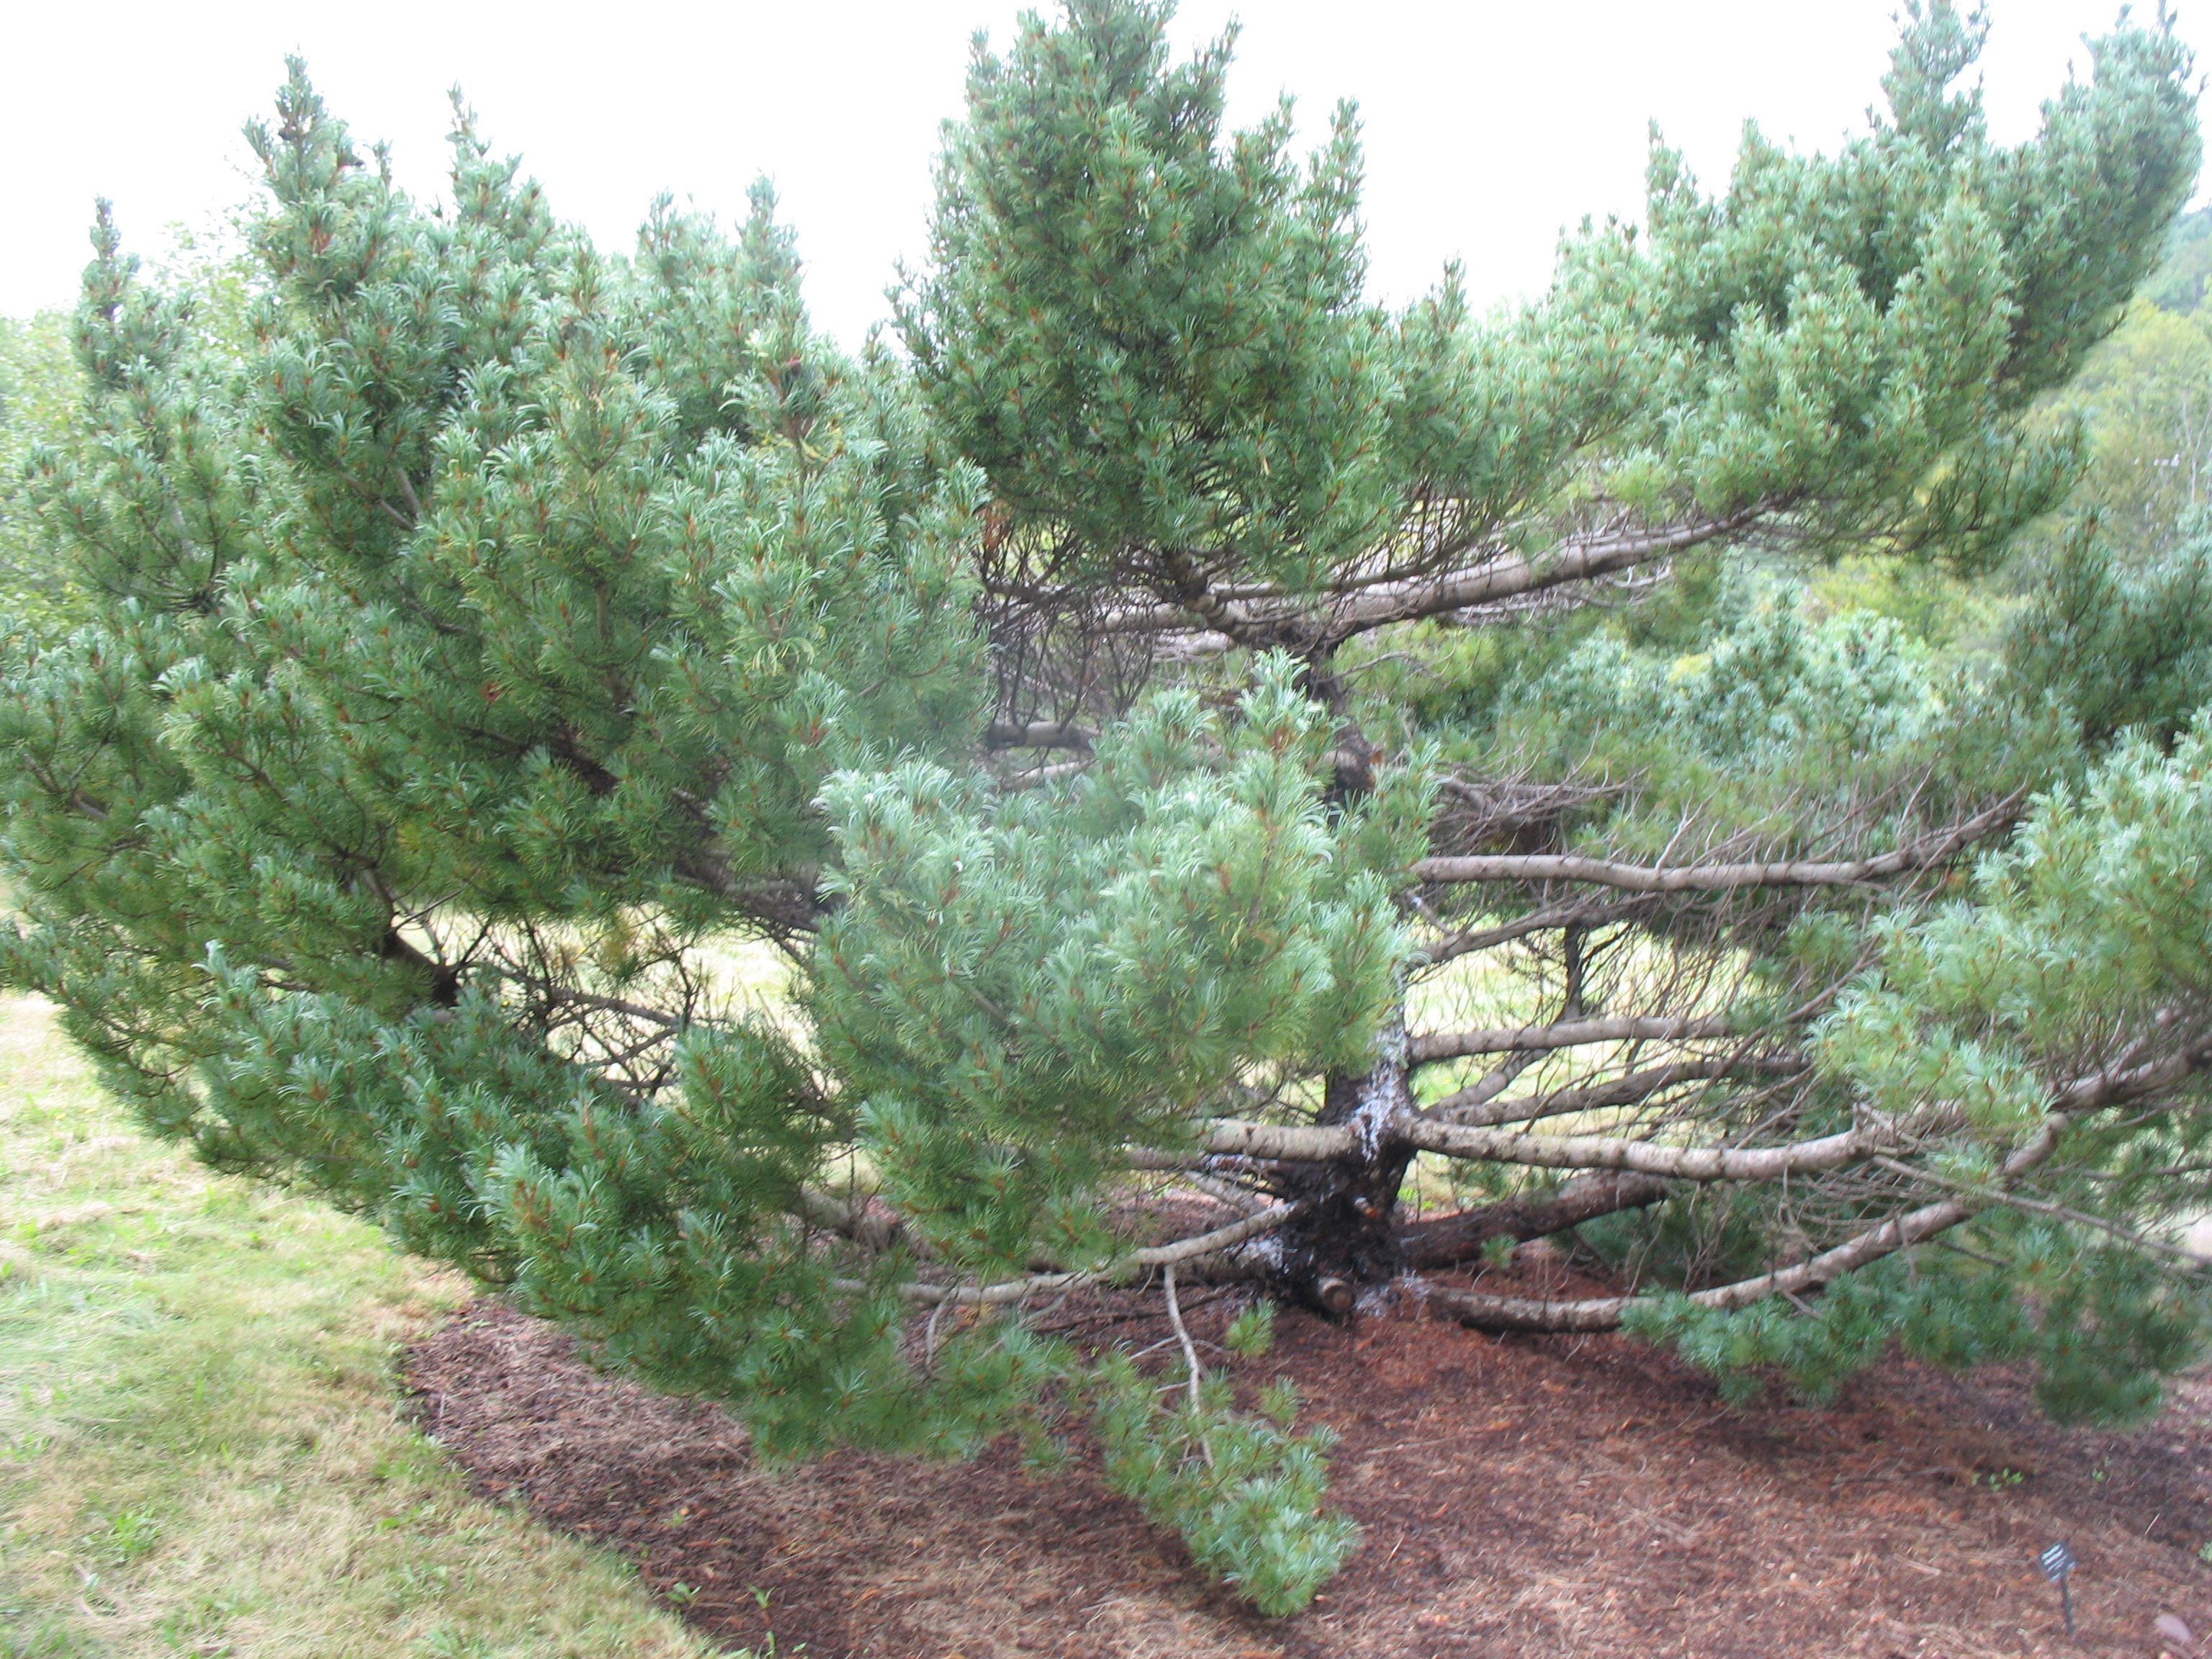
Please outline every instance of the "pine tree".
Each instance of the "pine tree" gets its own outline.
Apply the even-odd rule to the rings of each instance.
[[[1355,1541],[1322,1498],[1326,1440],[1279,1395],[1246,1413],[1188,1343],[1174,1410],[1124,1355],[1092,1362],[1035,1330],[1040,1299],[1097,1282],[1227,1275],[1337,1316],[1384,1285],[1486,1326],[1639,1332],[1748,1389],[1777,1370],[1818,1396],[1896,1340],[1946,1364],[2031,1356],[2056,1412],[2139,1413],[2212,1328],[2199,1273],[2166,1235],[2197,1204],[2212,914],[2206,551],[2126,572],[2088,538],[1985,657],[1945,657],[1882,620],[1813,606],[1804,573],[1863,551],[1975,577],[2064,497],[2083,465],[2080,428],[2045,412],[2157,258],[2198,160],[2187,58],[2166,27],[2119,28],[2020,148],[1990,142],[1968,74],[1982,26],[1942,4],[1911,12],[1870,132],[1826,156],[1750,136],[1720,197],[1655,143],[1646,222],[1585,227],[1541,301],[1479,319],[1455,276],[1399,314],[1363,297],[1355,115],[1302,161],[1286,106],[1247,133],[1223,132],[1228,40],[1178,64],[1152,0],[1077,0],[976,61],[944,156],[929,256],[899,295],[900,351],[836,352],[807,325],[795,241],[763,187],[735,234],[659,202],[628,259],[595,251],[457,106],[449,206],[411,202],[294,72],[253,142],[269,189],[252,349],[208,339],[178,294],[143,281],[103,211],[76,331],[88,397],[76,442],[35,456],[29,488],[98,620],[60,643],[19,635],[0,666],[5,866],[20,907],[0,978],[46,994],[141,1119],[216,1165],[310,1186],[573,1325],[656,1380],[734,1399],[771,1455],[846,1441],[958,1453],[1015,1427],[1046,1457],[1066,1412],[1095,1410],[1110,1477],[1266,1612],[1303,1606]],[[1622,1277],[1618,1297],[1530,1301],[1418,1276],[1566,1230]],[[1140,1248],[1115,1220],[1145,1172],[1169,1172],[1220,1202],[1203,1231]],[[1468,1203],[1411,1224],[1399,1194],[1416,1158],[1452,1172]],[[757,998],[760,949],[788,964],[788,995]]]

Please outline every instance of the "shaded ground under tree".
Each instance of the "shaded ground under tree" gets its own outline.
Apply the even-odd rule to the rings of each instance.
[[[1735,1412],[1679,1359],[1616,1334],[1496,1336],[1380,1310],[1340,1326],[1286,1310],[1273,1354],[1237,1369],[1243,1385],[1291,1377],[1316,1417],[1342,1431],[1333,1494],[1365,1530],[1361,1551],[1304,1615],[1261,1621],[1194,1570],[1175,1539],[1103,1490],[1091,1458],[1050,1477],[1026,1472],[1011,1441],[968,1465],[842,1454],[794,1471],[757,1468],[739,1425],[713,1406],[660,1397],[592,1368],[559,1330],[486,1299],[416,1346],[408,1364],[424,1429],[452,1449],[481,1490],[630,1554],[655,1588],[693,1587],[689,1614],[714,1636],[832,1659],[1054,1655],[1064,1659],[1341,1659],[1638,1655],[2111,1656],[2196,1652],[2157,1628],[2161,1613],[2212,1632],[2212,1572],[2196,1552],[2212,1534],[2212,1381],[2184,1379],[2157,1422],[2124,1434],[2061,1430],[2039,1416],[2021,1378],[1995,1370],[1964,1380],[1895,1358],[1853,1381],[1832,1411],[1769,1400]],[[1060,1311],[1073,1336],[1143,1346],[1170,1338],[1156,1295],[1097,1291]],[[2059,1536],[2078,1554],[2079,1643],[2069,1643],[2033,1555]],[[1484,1288],[1593,1291],[1536,1248]],[[1249,1291],[1231,1286],[1186,1297],[1194,1336],[1212,1339]]]

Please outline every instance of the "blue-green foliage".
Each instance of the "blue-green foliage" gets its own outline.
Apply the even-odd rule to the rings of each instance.
[[[661,1382],[735,1397],[769,1456],[848,1443],[969,1452],[1069,1376],[1067,1358],[1013,1317],[952,1322],[918,1367],[904,1350],[903,1256],[862,1259],[819,1232],[809,1190],[860,1152],[946,1258],[990,1274],[1048,1250],[1095,1262],[1113,1248],[1093,1214],[1104,1150],[1168,1127],[1254,1057],[1313,1065],[1357,1055],[1390,1002],[1401,945],[1384,875],[1410,857],[1427,804],[1412,784],[1331,820],[1319,804],[1324,725],[1274,664],[1228,719],[1175,697],[1109,739],[1083,786],[1006,802],[953,769],[983,712],[964,553],[976,476],[945,451],[889,359],[841,360],[807,331],[790,242],[764,190],[738,237],[657,205],[630,265],[599,256],[460,120],[449,216],[422,212],[371,168],[296,73],[276,131],[255,130],[276,206],[259,230],[266,286],[247,359],[197,338],[189,307],[143,283],[105,220],[79,325],[90,394],[77,453],[42,453],[32,488],[103,614],[65,641],[15,640],[0,675],[8,863],[24,917],[0,942],[0,973],[46,992],[143,1120],[221,1166],[303,1183],[380,1220],[404,1246],[465,1264]],[[813,1042],[722,1006],[696,957],[808,924],[823,863],[851,851],[822,962],[861,964],[861,982],[825,975]],[[561,1017],[576,1007],[629,1010],[659,1069],[640,1076],[603,1061]],[[1012,1028],[969,1041],[946,1009],[1010,1008]]]
[[[1778,1374],[1801,1398],[1825,1405],[1850,1376],[1884,1356],[1893,1340],[1911,1356],[1959,1371],[1981,1364],[2025,1361],[2034,1371],[2038,1401],[2054,1419],[2114,1424],[2141,1422],[2162,1403],[2161,1380],[2201,1357],[2212,1317],[2212,1285],[2199,1276],[2180,1282],[2130,1248],[2088,1246],[2068,1230],[2000,1214],[1975,1224],[1958,1241],[1972,1255],[1944,1249],[1887,1259],[1832,1285],[1809,1309],[1772,1298],[1732,1312],[1702,1306],[1679,1291],[1650,1296],[1632,1304],[1624,1328],[1644,1340],[1670,1344],[1692,1364],[1718,1377],[1724,1399],[1741,1405],[1758,1397],[1768,1374]]]
[[[258,232],[265,286],[249,360],[198,339],[189,307],[142,282],[105,219],[78,325],[89,397],[76,454],[42,453],[32,490],[103,614],[65,641],[15,640],[0,675],[8,867],[23,918],[0,939],[0,973],[46,992],[143,1119],[219,1164],[306,1183],[384,1220],[404,1243],[505,1280],[665,1380],[750,1395],[769,1445],[842,1431],[900,1444],[941,1438],[1020,1364],[1018,1343],[971,1360],[953,1344],[933,1406],[897,1357],[898,1304],[880,1282],[832,1297],[799,1195],[850,1127],[787,1036],[726,1015],[672,976],[706,942],[777,926],[779,893],[804,888],[831,843],[813,799],[834,769],[880,750],[939,754],[977,718],[979,655],[961,557],[975,477],[936,448],[889,364],[842,361],[809,334],[767,195],[739,238],[657,210],[633,266],[597,255],[459,121],[449,214],[426,213],[368,167],[298,73],[280,95],[283,126],[253,132],[274,202]],[[674,994],[664,1080],[643,1095],[545,1030],[574,996],[653,1007]]]
[[[1419,768],[1401,769],[1376,792],[1334,816],[1323,808],[1329,729],[1320,710],[1293,690],[1291,665],[1272,658],[1227,719],[1186,692],[1167,694],[1102,738],[1093,768],[1060,787],[1002,793],[924,762],[835,779],[823,793],[842,854],[836,886],[849,901],[823,933],[813,1002],[823,1054],[859,1098],[866,1147],[897,1201],[946,1255],[983,1270],[1011,1271],[1035,1248],[1079,1262],[1105,1248],[1093,1229],[1095,1187],[1121,1144],[1174,1145],[1190,1135],[1194,1111],[1255,1066],[1297,1072],[1358,1066],[1395,1000],[1405,947],[1389,877],[1416,854],[1430,799]]]
[[[924,1335],[901,1300],[915,1264],[824,1188],[866,1170],[939,1278],[989,1285],[1057,1262],[1127,1266],[1109,1220],[1118,1148],[1189,1146],[1207,1115],[1254,1097],[1311,1098],[1401,1013],[1412,944],[1395,896],[1425,847],[1439,752],[1607,787],[1559,824],[1562,844],[1651,854],[1693,823],[1692,854],[1726,844],[1818,846],[1886,816],[1902,836],[2053,778],[2117,722],[2174,740],[2201,662],[2150,637],[2160,609],[2195,604],[2194,576],[2133,596],[2083,564],[2010,679],[1981,687],[1863,618],[1816,621],[1792,588],[1730,577],[1729,538],[1758,532],[1962,568],[1986,563],[2075,474],[2072,428],[2032,421],[2148,268],[2198,155],[2186,56],[2167,28],[2121,28],[2016,149],[1993,145],[1955,83],[1979,46],[1978,25],[1915,9],[1868,136],[1829,157],[1747,141],[1731,189],[1711,198],[1655,152],[1647,222],[1569,240],[1553,293],[1511,313],[1474,317],[1456,280],[1393,317],[1362,295],[1358,149],[1348,110],[1301,167],[1288,111],[1224,134],[1226,43],[1174,64],[1158,0],[1078,0],[981,54],[902,322],[911,360],[833,351],[809,330],[792,237],[760,190],[734,234],[665,203],[611,258],[459,116],[448,207],[426,211],[363,155],[295,67],[273,125],[250,129],[270,205],[250,341],[142,276],[104,213],[75,327],[86,402],[70,444],[32,455],[27,495],[92,618],[65,638],[12,628],[0,649],[0,978],[61,1004],[117,1092],[214,1164],[298,1182],[380,1219],[409,1246],[511,1285],[615,1356],[681,1387],[735,1398],[772,1455],[841,1439],[960,1452],[1092,1391],[1115,1480],[1269,1611],[1302,1607],[1352,1546],[1320,1510],[1325,1436],[1291,1433],[1286,1398],[1238,1416],[1218,1379],[1164,1414],[1127,1361],[1088,1378],[1004,1305],[945,1305]],[[1948,1109],[1942,1174],[1967,1189],[2033,1116],[2035,1085],[2202,992],[2204,747],[2131,739],[2087,782],[2055,789],[1978,887],[1923,927],[1853,893],[1746,927],[1746,1010],[1794,997],[1879,950],[1825,1030],[1807,1131],[1858,1111]],[[2001,1351],[2004,1310],[2028,1305],[2060,1401],[2140,1405],[2142,1383],[2195,1341],[2184,1304],[2109,1253],[1980,1224],[2006,1296],[1960,1279],[1956,1306],[1912,1313],[1911,1263],[1830,1291],[1826,1334],[1772,1311],[1651,1325],[1729,1369],[1782,1364],[1818,1388],[1867,1353],[1883,1320],[1926,1328],[1927,1352]],[[980,756],[989,715],[981,565],[1034,575],[1069,615],[1170,609],[1240,645],[1285,644],[1303,658],[1196,671],[1125,718],[1117,706],[1082,777],[1003,788]],[[1453,662],[1432,638],[1410,647],[1444,684],[1410,720],[1377,718],[1330,629],[1376,593],[1460,562],[1533,571],[1561,538],[1696,520],[1713,537],[1668,606]],[[2077,1126],[2037,1190],[2075,1212],[2156,1223],[2192,1195],[2172,1175],[2203,1137],[2176,1103],[2116,1127]],[[1729,1199],[1717,1230],[1671,1204],[1684,1285],[1719,1257],[1776,1246],[1780,1210]],[[744,945],[781,945],[802,981],[781,1018],[736,1012]],[[1373,791],[1338,786],[1334,757],[1352,736],[1388,736]],[[1264,627],[1229,613],[1338,583],[1331,602]]]
[[[1176,587],[1201,562],[1302,586],[1394,526],[1418,495],[1513,544],[1590,499],[1655,513],[1787,506],[1807,540],[1887,544],[1966,568],[1984,563],[2073,480],[2079,434],[2026,422],[2031,400],[2071,374],[2156,258],[2193,179],[2198,152],[2184,51],[2167,31],[2127,28],[2095,43],[2094,73],[2051,100],[2038,137],[2017,148],[1992,143],[1969,74],[1984,30],[1944,4],[1913,13],[1884,82],[1889,106],[1868,134],[1826,155],[1794,154],[1752,131],[1725,193],[1706,196],[1673,150],[1654,148],[1644,223],[1592,225],[1566,240],[1553,290],[1526,309],[1478,319],[1456,275],[1395,319],[1361,299],[1357,123],[1347,106],[1304,170],[1290,154],[1287,109],[1236,134],[1222,131],[1230,40],[1173,64],[1164,4],[1074,0],[1059,27],[1029,18],[1006,54],[979,53],[943,165],[930,267],[909,283],[900,319],[927,397],[1017,518],[1048,526],[1091,565]]]
[[[1361,550],[1390,522],[1399,484],[1390,429],[1401,394],[1390,319],[1361,298],[1357,127],[1349,106],[1339,108],[1327,147],[1306,167],[1287,150],[1294,123],[1286,103],[1248,132],[1222,132],[1231,35],[1182,64],[1172,64],[1159,0],[1074,0],[1059,27],[1025,15],[1006,56],[980,52],[970,70],[967,119],[948,131],[928,270],[903,295],[899,319],[927,392],[963,452],[987,470],[998,498],[1018,514],[1066,526],[1103,568],[1130,546],[1229,552],[1295,584]]]
[[[1232,1412],[1222,1379],[1207,1379],[1194,1404],[1178,1394],[1176,1406],[1163,1413],[1155,1383],[1116,1352],[1090,1374],[1109,1480],[1117,1491],[1139,1504],[1150,1518],[1179,1530],[1196,1562],[1271,1617],[1302,1610],[1357,1547],[1359,1529],[1346,1516],[1322,1513],[1327,1453],[1335,1437],[1324,1427],[1293,1434],[1297,1401],[1286,1383],[1264,1390],[1259,1416]]]
[[[2010,845],[1978,862],[1972,896],[1944,906],[1915,927],[1887,929],[1880,969],[1844,994],[1820,1035],[1822,1063],[1854,1083],[1871,1108],[1896,1110],[1921,1099],[1952,1103],[1972,1123],[2004,1133],[2042,1113],[2051,1072],[2069,1058],[2112,1062],[2113,1033],[2156,1030],[2160,1012],[2203,988],[2212,951],[2212,720],[2200,720],[2168,757],[2142,737],[2121,742],[2079,787],[2061,783],[2039,800]]]
[[[1882,750],[1920,738],[1947,715],[1940,665],[1894,622],[1860,611],[1814,623],[1806,619],[1806,591],[1796,583],[1747,574],[1724,583],[1696,650],[1673,655],[1632,646],[1616,632],[1596,633],[1540,675],[1509,689],[1499,713],[1503,723],[1527,728],[1567,708],[1612,743],[1664,741],[1706,759],[1753,765],[1801,762],[1810,751],[1826,755]]]
[[[1756,568],[1730,573],[1714,582],[1700,623],[1674,637],[1612,624],[1587,629],[1563,650],[1534,637],[1519,664],[1478,665],[1470,695],[1457,701],[1433,695],[1419,730],[1485,774],[1567,778],[1595,788],[1589,802],[1560,818],[1564,850],[1684,863],[1732,846],[1731,858],[1832,846],[1900,847],[2081,766],[2081,744],[2059,703],[1942,657],[1892,620],[1857,610],[1822,616],[1804,582]],[[1753,967],[1777,996],[1850,966],[1859,952],[1866,894],[1816,890],[1787,896],[1796,918],[1774,911],[1755,942]],[[1745,895],[1745,907],[1774,906],[1771,891]]]
[[[2212,1282],[2100,1234],[2097,1223],[2126,1231],[2179,1224],[2202,1210],[2203,1181],[2189,1173],[2212,1134],[2202,1112],[2205,1085],[2194,1079],[2121,1117],[2095,1115],[2059,1125],[2053,1155],[2016,1184],[1998,1158],[2051,1109],[2052,1073],[2087,1075],[2163,1060],[2154,1038],[2161,1012],[2204,994],[2212,937],[2212,726],[2202,718],[2168,755],[2141,736],[2119,743],[2080,786],[2058,785],[2039,800],[2011,846],[1979,860],[1971,896],[1880,931],[1881,965],[1847,989],[1820,1030],[1815,1058],[1860,1112],[1902,1119],[1935,1107],[1946,1115],[1937,1172],[1981,1211],[1958,1241],[1965,1254],[1926,1247],[1841,1279],[1809,1310],[1778,1300],[1724,1312],[1669,1293],[1635,1306],[1629,1328],[1669,1343],[1741,1397],[1771,1367],[1816,1399],[1879,1356],[1893,1332],[1911,1352],[1951,1366],[2024,1357],[2038,1368],[2039,1399],[2055,1415],[2130,1421],[2158,1405],[2160,1377],[2194,1361],[2212,1338]],[[2008,1210],[2002,1200],[2015,1189],[2042,1210]],[[2050,1218],[2053,1206],[2086,1221]]]
[[[1701,1306],[1678,1291],[1642,1297],[1632,1304],[1623,1328],[1645,1340],[1671,1343],[1688,1363],[1720,1378],[1723,1398],[1740,1405],[1758,1397],[1767,1371],[1779,1371],[1800,1396],[1826,1404],[1849,1377],[1881,1357],[1894,1337],[1913,1355],[1958,1369],[2018,1358],[2033,1333],[2009,1285],[1999,1275],[1960,1273],[1954,1258],[1909,1262],[1892,1257],[1832,1285],[1809,1313],[1775,1298],[1729,1312]]]

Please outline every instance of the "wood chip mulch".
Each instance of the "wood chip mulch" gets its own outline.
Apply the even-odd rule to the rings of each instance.
[[[2040,1418],[2018,1376],[1953,1376],[1896,1358],[1864,1375],[1825,1412],[1774,1400],[1737,1412],[1674,1358],[1619,1337],[1496,1337],[1377,1310],[1340,1326],[1285,1311],[1273,1354],[1236,1369],[1243,1386],[1291,1377],[1316,1419],[1339,1430],[1332,1498],[1364,1526],[1362,1550],[1308,1613],[1282,1622],[1256,1619],[1193,1569],[1178,1542],[1102,1487],[1093,1466],[1034,1476],[1006,1445],[956,1466],[844,1453],[795,1470],[756,1468],[738,1422],[710,1405],[660,1396],[595,1369],[562,1333],[486,1298],[416,1345],[408,1363],[422,1428],[452,1450],[480,1492],[628,1553],[659,1591],[691,1586],[686,1616],[720,1641],[823,1659],[1588,1659],[1591,1656],[1868,1655],[1878,1659],[2212,1654],[2211,1569],[2197,1553],[2212,1539],[2212,1381],[2183,1380],[2159,1421],[2126,1434],[2057,1429]],[[1144,1346],[1167,1335],[1157,1297],[1118,1291],[1063,1313],[1075,1336]],[[2080,1636],[2070,1642],[2034,1556],[2062,1537],[2081,1562],[2073,1581]],[[1194,1336],[1212,1340],[1242,1297],[1217,1293],[1188,1309]]]

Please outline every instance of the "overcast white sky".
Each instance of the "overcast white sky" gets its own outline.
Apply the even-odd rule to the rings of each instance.
[[[425,195],[440,187],[447,88],[461,83],[498,146],[522,154],[564,216],[583,222],[604,246],[626,248],[647,201],[663,188],[734,217],[753,175],[769,173],[799,232],[812,310],[853,344],[879,316],[896,260],[921,254],[937,124],[958,110],[969,34],[980,27],[1003,43],[1019,6],[1012,0],[854,0],[816,6],[649,0],[590,7],[495,0],[384,0],[370,8],[238,0],[114,0],[92,12],[52,3],[12,8],[0,81],[0,314],[70,301],[94,195],[112,196],[132,245],[153,250],[170,222],[203,222],[252,189],[240,124],[265,107],[288,51],[303,52],[324,94],[362,140],[390,139],[404,180]],[[1893,35],[1894,0],[1588,0],[1571,7],[1472,0],[1185,0],[1176,31],[1187,46],[1242,16],[1233,110],[1247,120],[1288,89],[1314,131],[1339,96],[1357,100],[1365,121],[1373,288],[1392,301],[1419,294],[1457,256],[1482,300],[1540,289],[1559,228],[1588,215],[1638,212],[1647,121],[1656,119],[1708,180],[1724,177],[1745,118],[1813,149],[1862,126]],[[1989,0],[1996,32],[1984,66],[1993,126],[2008,139],[2032,132],[2039,103],[2087,59],[2080,37],[2110,26],[2112,0]],[[2209,40],[2192,4],[2180,18],[2185,37]]]

